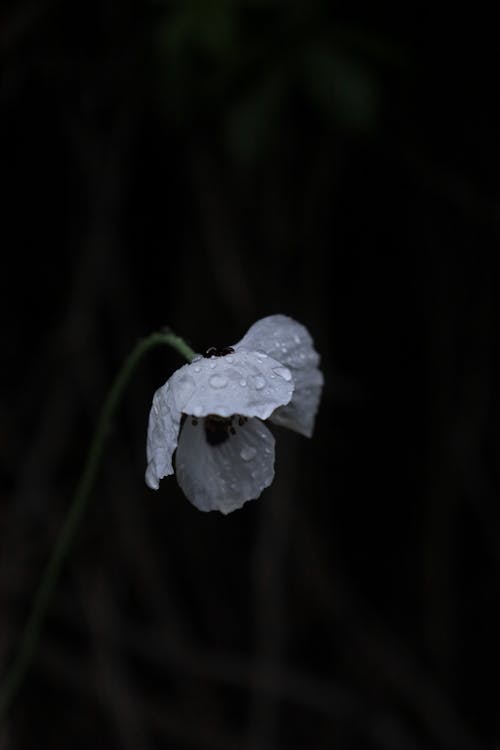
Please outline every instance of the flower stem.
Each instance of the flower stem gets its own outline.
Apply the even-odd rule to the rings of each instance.
[[[48,562],[37,590],[16,657],[0,688],[0,723],[3,721],[30,665],[38,642],[51,597],[80,522],[87,505],[100,463],[106,438],[108,434],[112,418],[128,383],[137,366],[145,354],[155,347],[164,345],[169,346],[190,361],[196,356],[194,351],[178,336],[167,330],[154,333],[139,342],[124,363],[112,385],[102,409],[96,429],[88,453],[85,465],[65,521]]]

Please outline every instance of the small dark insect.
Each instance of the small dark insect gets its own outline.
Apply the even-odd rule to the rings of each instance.
[[[214,356],[219,357],[225,356],[229,354],[234,353],[234,349],[230,346],[221,348],[213,347],[213,346],[208,348],[204,354],[204,358],[209,358]]]

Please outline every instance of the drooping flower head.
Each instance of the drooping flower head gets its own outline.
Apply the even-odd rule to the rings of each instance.
[[[238,344],[218,350],[213,348],[177,370],[154,395],[148,426],[146,484],[156,490],[162,478],[174,473],[173,459],[175,451],[175,472],[178,482],[188,499],[201,511],[217,510],[226,514],[240,507],[249,500],[257,498],[274,478],[274,437],[263,420],[290,428],[308,437],[312,434],[324,378],[318,367],[319,358],[307,328],[285,315],[272,315],[256,322]]]

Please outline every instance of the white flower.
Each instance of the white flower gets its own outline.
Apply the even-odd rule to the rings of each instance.
[[[274,478],[274,438],[262,420],[287,427],[309,437],[312,433],[324,378],[318,368],[319,360],[310,335],[304,326],[284,315],[273,315],[257,321],[238,344],[221,350],[213,349],[177,370],[165,384],[155,393],[148,426],[146,483],[153,489],[158,489],[160,479],[174,473],[173,458],[175,450],[175,471],[178,482],[188,499],[202,511],[217,510],[226,514],[242,506],[246,501],[257,498]]]

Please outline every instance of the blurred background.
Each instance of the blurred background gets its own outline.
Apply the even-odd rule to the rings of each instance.
[[[144,485],[146,426],[153,393],[183,361],[174,351],[156,350],[142,363],[116,416],[92,499],[56,590],[37,655],[0,735],[1,748],[268,750],[311,748],[390,750],[499,748],[500,511],[499,506],[499,314],[495,258],[500,234],[497,50],[487,19],[454,16],[444,24],[425,12],[362,10],[355,4],[261,0],[107,1],[19,0],[4,3],[0,12],[1,77],[0,106],[2,377],[0,417],[0,681],[12,660],[38,582],[68,509],[107,390],[137,339],[168,324],[197,350],[236,343],[256,319],[274,313],[290,314],[309,328],[321,357],[326,385],[312,440],[277,429],[276,481],[259,499],[227,517],[196,511],[170,477],[155,494]]]

